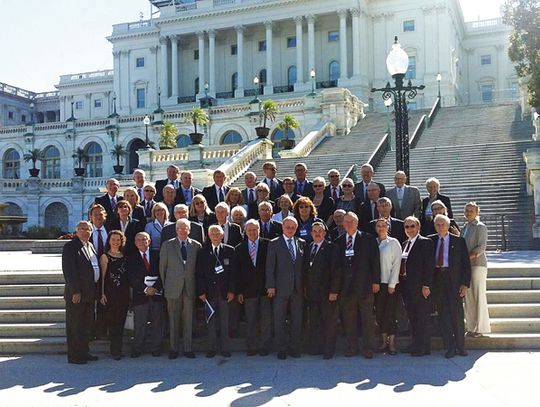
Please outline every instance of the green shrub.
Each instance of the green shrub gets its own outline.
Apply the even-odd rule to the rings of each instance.
[[[29,239],[55,239],[65,233],[58,227],[49,227],[35,226],[36,225],[28,227],[26,234]]]

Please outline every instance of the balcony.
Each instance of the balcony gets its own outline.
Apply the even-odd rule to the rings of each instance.
[[[471,34],[480,34],[501,31],[505,31],[511,29],[504,24],[501,17],[492,19],[467,22],[465,24],[466,33]]]
[[[87,83],[107,81],[113,81],[114,72],[111,68],[107,70],[103,70],[73,74],[69,74],[60,76],[59,86],[65,86],[73,84]]]

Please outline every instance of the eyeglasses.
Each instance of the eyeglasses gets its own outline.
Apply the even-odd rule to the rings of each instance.
[[[317,185],[313,184],[313,187],[316,188],[322,188],[323,187],[322,183],[321,185]]]
[[[336,174],[332,174],[334,175],[329,175],[330,178],[337,178],[340,176]]]
[[[194,205],[204,205],[204,202],[200,201],[196,201],[198,202],[193,202]]]
[[[443,207],[437,206],[438,207],[433,207],[430,209],[435,210],[443,210]]]
[[[413,225],[415,224],[411,225],[410,224],[408,225],[403,226],[406,228],[404,229],[412,229],[417,228],[417,225]]]
[[[298,205],[299,209],[306,209],[311,207],[308,205],[299,205],[299,207]]]
[[[353,186],[354,185],[343,184],[342,187],[345,188],[352,188]]]

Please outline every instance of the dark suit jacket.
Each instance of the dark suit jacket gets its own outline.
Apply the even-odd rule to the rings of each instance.
[[[183,192],[182,186],[180,184],[180,186],[176,191],[176,199],[178,204],[186,204],[185,199]],[[196,188],[192,187],[191,186],[192,198],[196,195],[199,194],[201,194],[202,191]]]
[[[346,234],[341,235],[335,242],[336,248],[334,259],[333,268],[338,269],[341,276],[340,291],[342,296],[348,296],[356,294],[364,296],[372,293],[372,284],[380,284],[380,260],[379,251],[376,239],[370,234],[358,231],[356,235],[353,248],[354,250],[354,255],[349,257],[345,257],[346,247]]]
[[[266,288],[276,288],[276,297],[290,297],[294,292],[303,296],[302,275],[302,267],[305,241],[294,236],[293,238],[296,249],[296,260],[293,264],[285,237],[283,235],[270,241],[268,248],[266,267]]]
[[[364,194],[364,190],[363,181],[362,181],[355,184],[354,193],[355,197],[357,197],[363,202],[367,200],[368,198]],[[380,189],[380,193],[379,197],[384,197],[386,192],[386,190],[384,184],[377,182],[376,183]]]
[[[407,278],[406,288],[411,295],[415,295],[419,294],[424,286],[432,288],[433,277],[435,262],[433,243],[431,239],[418,235],[418,238],[410,251],[406,263],[406,280]],[[404,249],[407,244],[406,240],[402,245]]]
[[[202,195],[206,198],[208,207],[211,211],[215,211],[215,206],[220,202],[218,197],[216,193],[215,184],[211,184],[213,185],[203,188],[202,193]],[[223,193],[224,197],[225,197],[229,189],[229,188],[224,186],[223,188],[224,192]]]
[[[101,205],[105,208],[107,215],[107,221],[111,220],[116,215],[112,208],[108,194],[107,193],[102,196],[98,197],[96,197],[94,202]],[[118,195],[115,197],[117,198],[117,202],[124,199],[122,197]]]
[[[260,231],[260,235],[265,238],[269,240],[271,240],[277,237],[282,235],[282,224],[272,219],[268,222],[270,227],[267,235],[265,231],[263,231],[263,223],[259,218]]]
[[[95,295],[96,285],[94,281],[94,270],[91,261],[86,255],[81,240],[76,237],[64,245],[62,253],[62,269],[65,281],[64,300],[71,302],[73,294],[81,293],[81,302],[87,303],[95,301]]]
[[[339,270],[332,268],[332,262],[335,248],[333,244],[328,242],[327,240],[323,240],[322,244],[314,258],[310,266],[311,253],[313,249],[313,242],[305,249],[303,260],[303,279],[305,295],[307,300],[316,302],[327,301],[329,293],[339,293],[340,277]]]
[[[203,227],[203,231],[206,239],[209,226],[216,223],[216,219],[215,215],[212,211],[210,214],[206,214],[204,217],[202,224],[200,223],[199,222],[197,216],[191,216],[187,219],[202,226]]]
[[[453,218],[453,214],[451,206],[450,198],[448,196],[440,194],[437,194],[437,200],[441,200],[444,203],[447,208],[448,212],[448,217],[452,219]],[[420,220],[424,222],[426,221],[425,215],[426,209],[429,203],[429,197],[427,197],[422,200],[422,209],[421,216]]]
[[[247,298],[252,298],[266,295],[265,281],[266,277],[265,271],[268,246],[269,240],[260,237],[256,258],[256,265],[254,266],[249,253],[248,241],[246,240],[236,246],[235,251],[236,264],[234,270],[237,292]]]
[[[131,215],[133,219],[137,219],[140,223],[144,231],[144,228],[147,222],[147,220],[144,209],[141,205],[138,205],[134,207],[132,211],[132,215]]]
[[[163,194],[162,192],[164,187],[169,183],[169,179],[164,179],[162,180],[157,180],[155,183],[156,194],[154,198],[155,202],[162,202],[163,200]],[[180,180],[178,180],[178,184],[180,185]],[[178,189],[177,192],[177,200],[178,198]]]
[[[370,224],[374,217],[372,216],[371,203],[370,201],[364,201],[361,205],[358,211],[359,224],[358,229],[364,232],[371,233],[372,231]]]
[[[215,269],[217,260],[213,252],[213,247],[210,241],[207,241],[199,251],[197,256],[196,277],[197,297],[205,293],[208,300],[218,300],[215,298],[216,290],[221,299],[225,299],[228,292],[236,293],[235,283],[233,273],[233,267],[236,262],[234,248],[228,245],[221,244],[219,250],[219,263],[223,266],[224,271],[218,274],[215,273]]]
[[[205,238],[203,227],[199,224],[195,222],[190,221],[190,229],[189,238],[195,240],[201,244],[203,244],[205,240],[204,236]],[[161,246],[166,241],[176,237],[177,236],[176,229],[176,222],[166,226],[162,229],[161,234]]]
[[[282,180],[278,178],[275,178],[273,183],[269,186],[270,190],[269,199],[273,201],[276,201],[284,192],[282,184],[283,184]],[[266,182],[266,178],[264,177],[262,181],[268,185]]]
[[[227,222],[228,226],[228,237],[227,242],[223,242],[226,244],[234,248],[235,247],[242,242],[243,238],[242,231],[239,225],[236,224],[231,222]]]
[[[155,202],[157,201],[153,200],[148,203],[150,203],[149,208],[147,213],[146,208],[146,201],[142,201],[140,204],[145,212],[145,215],[147,219],[147,223],[151,221],[152,216],[152,212],[153,206],[157,203]]]
[[[401,220],[396,218],[390,217],[391,226],[388,232],[388,235],[397,239],[400,243],[404,242],[407,238],[404,229],[404,222]],[[370,233],[376,237],[377,235],[375,227],[377,220],[372,220],[370,223]]]
[[[144,228],[138,220],[132,218],[127,226],[125,234],[126,238],[126,245],[124,251],[126,256],[130,257],[129,256],[137,250],[134,242],[136,234],[140,232],[144,231]],[[108,231],[115,230],[121,230],[121,227],[119,218],[115,218],[110,224],[110,228],[107,228]]]
[[[332,187],[331,185],[327,185],[324,190],[324,195],[333,199],[332,194]],[[342,188],[338,186],[338,191],[337,189],[338,195],[338,199],[343,193]]]
[[[248,193],[248,189],[247,187],[243,189],[242,190],[241,192],[244,202],[245,205],[249,205],[249,198]],[[253,195],[255,201],[257,199],[255,190],[256,186],[252,188],[253,190]]]
[[[297,181],[295,178],[294,183],[294,190],[297,195],[302,196],[309,197],[310,199],[314,196],[314,192],[312,184],[313,183],[307,180],[306,179],[302,193],[299,193],[298,188]]]
[[[259,219],[260,217],[258,211],[258,207],[259,203],[256,202],[258,201],[254,201],[254,202],[248,205],[248,219]],[[274,214],[275,213],[275,209],[276,207],[275,202],[271,200],[267,200],[267,202],[271,204],[273,209]]]
[[[461,285],[468,287],[470,286],[471,274],[471,265],[465,239],[449,233],[450,239],[450,245],[448,255],[449,270],[448,271],[451,285],[454,293],[458,293]],[[437,246],[439,238],[438,234],[428,236],[433,241],[434,259],[437,259]],[[441,271],[435,269],[435,275]]]
[[[149,251],[150,273],[147,273],[142,257],[137,249],[134,253],[127,257],[127,270],[130,284],[133,289],[133,305],[141,305],[146,303],[149,301],[163,301],[163,285],[159,273],[159,263],[158,256]],[[153,287],[162,295],[147,296],[143,290],[147,287],[144,282],[146,276],[155,276],[159,277]]]

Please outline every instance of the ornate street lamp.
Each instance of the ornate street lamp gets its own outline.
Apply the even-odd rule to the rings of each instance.
[[[148,128],[148,127],[150,124],[150,117],[147,115],[146,115],[143,120],[143,124],[145,125],[145,149],[150,149],[151,147],[149,143]]]
[[[311,93],[306,96],[315,97],[316,97],[315,88],[316,83],[315,81],[316,77],[316,73],[314,69],[313,67],[310,72],[311,85]]]
[[[438,85],[438,90],[439,106],[440,108],[441,101],[441,97],[440,84],[442,79],[442,75],[440,74],[441,73],[437,74],[436,78]]]
[[[260,93],[259,85],[260,81],[258,76],[257,75],[253,78],[253,82],[255,89],[255,98],[249,103],[255,103],[259,104],[261,101],[259,98],[259,91]]]
[[[396,170],[401,170],[405,172],[407,176],[408,182],[410,182],[409,165],[409,139],[408,118],[407,99],[413,99],[417,94],[418,90],[423,90],[426,86],[412,86],[410,79],[405,86],[404,81],[405,75],[408,69],[409,59],[407,54],[401,47],[396,36],[392,49],[387,58],[386,62],[388,71],[395,81],[395,86],[391,87],[388,81],[386,87],[377,89],[372,87],[371,92],[382,92],[383,100],[393,99],[395,119],[396,149]]]

